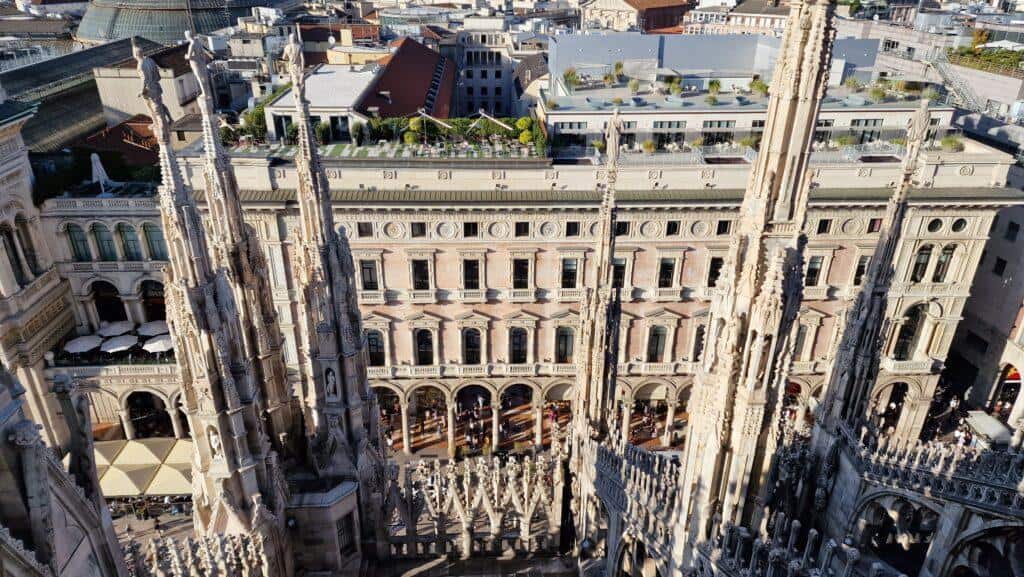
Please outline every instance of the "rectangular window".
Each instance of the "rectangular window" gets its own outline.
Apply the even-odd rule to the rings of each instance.
[[[515,223],[515,237],[528,237],[530,233],[530,223],[521,221]]]
[[[513,259],[513,289],[529,289],[529,270],[530,268],[528,259]]]
[[[990,234],[995,231],[999,222],[999,215],[995,215],[993,218],[990,229]]]
[[[854,286],[859,286],[863,283],[863,278],[866,273],[870,260],[870,255],[863,255],[859,257],[855,270],[853,282]]]
[[[662,258],[659,263],[658,278],[658,288],[670,288],[674,286],[675,268],[675,258]]]
[[[869,220],[868,229],[868,233],[877,233],[881,230],[882,222],[882,218],[873,218]]]
[[[823,266],[823,256],[814,256],[810,258],[805,276],[805,286],[811,287],[818,286],[820,279],[822,266]]]
[[[724,264],[724,259],[721,257],[712,257],[710,261],[707,282],[707,287],[714,287],[721,273],[721,270]]]
[[[1007,224],[1007,228],[1004,235],[1004,239],[1011,242],[1015,242],[1016,241],[1020,231],[1020,226],[1017,222],[1011,221]]]
[[[830,234],[832,222],[831,219],[819,219],[817,227],[817,234]]]
[[[411,225],[411,237],[416,238],[426,237],[426,223],[422,222],[412,222]]]
[[[628,236],[630,228],[630,223],[627,221],[616,221],[615,226],[615,236]]]
[[[572,289],[576,288],[577,284],[578,260],[574,258],[562,259],[561,282],[561,288],[566,289]]]
[[[997,257],[995,260],[993,267],[992,272],[998,276],[1002,277],[1005,271],[1007,265],[1007,261],[1001,258]]]
[[[480,287],[480,261],[475,259],[467,259],[463,261],[463,283],[464,289],[471,290],[478,290]]]
[[[666,225],[666,236],[675,236],[679,235],[680,231],[680,221],[676,221],[668,221]]]
[[[566,237],[578,237],[580,234],[580,222],[576,221],[570,221],[566,223]]]
[[[358,237],[363,238],[372,237],[373,233],[373,224],[370,222],[358,222],[357,225],[357,229]]]
[[[753,120],[751,124],[751,127],[757,129],[762,129],[765,127],[766,121],[764,120]]]
[[[429,264],[427,260],[412,260],[413,286],[413,290],[430,290]]]
[[[625,258],[614,258],[612,261],[612,287],[619,289],[624,288],[625,280],[626,262]]]
[[[463,222],[463,236],[466,238],[474,238],[479,236],[479,228],[477,222]]]
[[[362,290],[373,291],[380,290],[378,280],[376,262],[372,260],[360,260],[360,266],[362,285]]]
[[[731,230],[731,221],[727,220],[718,220],[716,228],[716,236],[724,236],[729,234]]]

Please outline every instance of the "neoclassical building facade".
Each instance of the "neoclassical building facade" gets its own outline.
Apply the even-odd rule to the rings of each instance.
[[[603,166],[559,165],[537,160],[432,160],[389,162],[324,158],[332,193],[335,220],[351,244],[367,343],[369,376],[385,407],[408,415],[405,434],[397,417],[391,429],[403,448],[416,448],[408,430],[416,428],[425,411],[464,410],[481,401],[500,411],[528,402],[527,422],[541,435],[545,404],[571,401],[575,378],[581,290],[594,282],[598,185],[605,178]],[[686,429],[689,388],[707,331],[707,308],[729,244],[749,169],[748,164],[652,164],[620,168],[614,271],[622,296],[617,397],[634,410],[657,405],[660,422],[651,440],[670,445],[676,440],[669,431]],[[907,231],[897,253],[886,354],[874,396],[879,421],[912,439],[920,430],[997,210],[1017,201],[1013,191],[1003,188],[1011,157],[969,140],[962,152],[926,149],[918,187],[911,192]],[[39,210],[39,235],[68,309],[59,338],[92,333],[104,324],[124,320],[140,323],[163,318],[162,277],[166,253],[155,200],[145,188],[130,185],[107,197],[85,194],[45,200]],[[858,289],[877,239],[884,207],[900,169],[897,155],[868,160],[811,159],[816,185],[810,200],[805,290],[789,394],[804,408],[818,400],[842,327],[843,314]],[[233,159],[247,221],[258,232],[267,255],[272,292],[285,340],[284,359],[297,375],[291,265],[297,221],[294,166],[287,157],[238,153]],[[94,420],[115,425],[131,418],[128,396],[145,392],[156,397],[145,405],[164,412],[175,434],[186,434],[178,406],[174,363],[74,365],[74,359],[47,364],[43,358],[36,367],[40,380],[68,372],[93,384]],[[184,152],[186,176],[202,201],[201,160]],[[453,435],[438,434],[442,446],[455,451]]]

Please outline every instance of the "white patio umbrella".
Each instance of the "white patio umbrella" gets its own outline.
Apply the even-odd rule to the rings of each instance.
[[[141,336],[153,336],[165,334],[169,332],[169,328],[165,320],[158,320],[145,323],[139,326],[136,332]]]
[[[101,327],[97,334],[104,337],[112,337],[124,334],[132,330],[135,325],[129,321],[120,321],[111,323]]]
[[[101,351],[111,353],[125,351],[135,346],[138,342],[138,337],[131,335],[122,335],[106,340],[101,347]]]
[[[64,350],[70,353],[76,354],[86,352],[94,349],[100,346],[103,342],[103,338],[95,335],[89,335],[76,338],[65,344]]]
[[[169,334],[163,334],[147,340],[142,348],[147,351],[153,353],[161,353],[173,349],[173,342]]]

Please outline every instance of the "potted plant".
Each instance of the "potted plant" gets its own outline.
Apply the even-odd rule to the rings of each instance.
[[[887,94],[887,90],[883,86],[877,85],[872,87],[869,91],[868,95],[870,99],[876,102],[884,102]]]
[[[711,106],[716,106],[718,103],[718,99],[714,94],[710,94],[704,99],[707,104]]]
[[[656,143],[652,139],[647,139],[642,142],[642,147],[643,151],[647,154],[652,154],[656,151],[657,147]]]
[[[754,93],[762,97],[767,96],[769,88],[767,83],[765,83],[761,78],[756,78],[751,81],[749,85],[749,89]]]
[[[708,83],[708,92],[714,95],[718,95],[721,90],[721,81],[718,79],[711,79]]]
[[[568,67],[563,73],[563,80],[567,88],[573,90],[579,85],[580,81],[580,77],[577,71],[574,67]]]
[[[638,79],[633,78],[628,81],[628,88],[631,95],[635,95],[639,92],[639,88],[640,84]]]
[[[963,141],[956,135],[947,135],[940,140],[940,145],[943,151],[950,152],[962,152],[964,149]]]
[[[590,144],[600,153],[604,153],[606,148],[606,142],[603,140],[595,140]]]
[[[615,84],[616,80],[616,76],[611,73],[606,73],[603,77],[603,81],[606,87],[611,87]]]

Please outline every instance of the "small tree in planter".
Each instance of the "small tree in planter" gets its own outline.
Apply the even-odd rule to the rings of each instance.
[[[757,149],[759,145],[760,139],[759,137],[753,135],[749,135],[739,139],[738,143],[740,146],[753,148]]]
[[[682,86],[678,83],[673,83],[669,85],[669,91],[673,96],[677,96],[681,94],[683,90]]]
[[[870,89],[868,94],[870,99],[876,102],[882,102],[886,99],[887,91],[883,86],[875,86]]]
[[[705,141],[702,136],[698,136],[690,141],[689,145],[694,148],[700,148],[704,146]]]
[[[616,61],[613,66],[613,71],[614,75],[617,80],[622,78],[623,74],[624,66],[622,61]]]
[[[603,76],[603,81],[606,87],[611,87],[615,84],[616,80],[616,76],[612,73],[608,73]]]
[[[548,99],[545,103],[547,108],[554,110],[559,108],[559,106],[558,102],[552,99]]]
[[[624,101],[621,97],[616,97],[612,99],[612,103],[617,106],[622,105]]]
[[[516,121],[515,126],[519,131],[526,131],[531,130],[533,123],[533,118],[526,116],[521,117]]]
[[[851,76],[846,79],[843,83],[844,86],[849,89],[854,91],[858,91],[863,88],[863,84],[858,78]]]
[[[657,147],[656,143],[652,140],[648,139],[642,142],[642,147],[643,151],[647,154],[652,154],[656,151]]]
[[[350,133],[352,142],[358,146],[362,143],[364,136],[364,124],[360,122],[353,122],[350,127]]]
[[[606,149],[606,144],[604,140],[595,140],[590,144],[600,153],[604,153]]]
[[[639,91],[640,83],[638,79],[633,78],[628,81],[628,88],[631,95],[636,95]]]
[[[565,84],[570,90],[574,90],[578,86],[580,82],[580,77],[577,71],[574,67],[568,67],[563,73],[563,80]]]
[[[714,94],[710,94],[705,98],[705,102],[709,105],[712,106],[716,106],[718,103],[718,99]]]
[[[410,129],[405,132],[402,137],[404,144],[412,146],[418,142],[419,138],[419,134]]]
[[[321,145],[326,145],[330,143],[332,134],[330,124],[326,122],[321,122],[316,125],[315,131],[317,142]]]
[[[294,144],[297,142],[298,134],[298,125],[294,123],[287,125],[285,139],[288,144]]]
[[[527,145],[533,141],[533,133],[529,130],[522,130],[519,135],[518,139],[521,144]]]
[[[768,84],[761,79],[757,78],[751,81],[749,85],[749,89],[754,93],[759,95],[763,97],[767,95],[769,89]]]
[[[940,141],[940,145],[943,151],[950,152],[962,152],[964,149],[964,145],[962,141],[958,136],[952,135],[944,136]]]
[[[713,95],[718,95],[721,90],[721,81],[718,79],[711,79],[708,83],[708,91]]]

